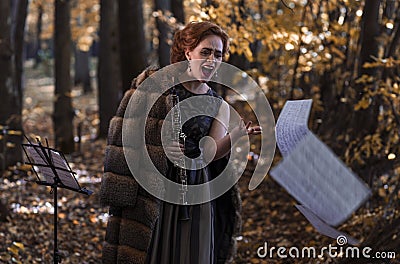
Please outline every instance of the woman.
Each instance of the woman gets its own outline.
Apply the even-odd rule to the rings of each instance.
[[[107,146],[104,173],[101,190],[101,200],[104,205],[110,206],[110,215],[105,242],[103,248],[103,263],[223,263],[231,261],[235,250],[235,236],[240,228],[240,200],[236,186],[220,197],[210,202],[192,206],[178,205],[160,201],[140,187],[133,177],[124,159],[121,138],[121,132],[124,113],[130,98],[138,85],[154,71],[149,69],[133,81],[133,89],[127,92],[122,101],[116,116],[111,120]],[[262,133],[260,126],[250,127],[251,121],[245,125],[243,121],[227,135],[227,126],[229,119],[229,109],[226,102],[205,106],[213,109],[215,118],[207,116],[198,116],[191,118],[183,125],[182,129],[186,136],[185,144],[174,142],[165,148],[166,153],[154,151],[148,155],[158,157],[153,160],[157,168],[169,179],[179,182],[178,169],[174,164],[180,161],[182,150],[190,159],[203,155],[202,159],[207,163],[212,160],[218,161],[229,153],[232,142],[236,141],[242,136]],[[175,33],[173,44],[171,50],[171,63],[187,61],[187,67],[179,79],[193,79],[174,86],[174,93],[181,101],[201,95],[220,98],[205,81],[210,79],[228,51],[229,39],[226,33],[218,26],[209,22],[189,23],[185,28]],[[208,181],[217,176],[218,169],[215,162],[201,169],[186,170],[187,184],[200,184]],[[155,103],[151,122],[158,124],[164,120],[167,112],[165,97]],[[150,135],[161,135],[154,125],[145,128],[153,131],[146,134],[146,148],[151,152],[160,146],[159,137]],[[199,141],[206,136],[213,138],[216,144],[210,144],[203,147],[212,150],[204,153],[200,150]],[[192,108],[203,107],[193,104],[189,104],[181,108],[182,115],[191,112]],[[169,93],[166,97],[172,97]]]

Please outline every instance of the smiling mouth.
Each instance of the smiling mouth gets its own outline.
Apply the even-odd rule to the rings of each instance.
[[[214,66],[207,65],[203,65],[201,69],[202,69],[202,72],[205,76],[210,77],[213,72],[215,68]]]

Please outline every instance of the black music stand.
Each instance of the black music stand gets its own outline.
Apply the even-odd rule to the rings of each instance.
[[[81,188],[75,176],[76,173],[72,171],[63,153],[57,150],[50,148],[46,138],[46,146],[43,146],[39,139],[37,139],[37,144],[31,143],[27,137],[28,144],[21,144],[29,162],[25,163],[34,166],[36,166],[43,176],[41,178],[33,166],[33,170],[38,180],[35,182],[38,184],[52,187],[50,193],[53,193],[54,205],[54,249],[53,258],[55,264],[61,263],[61,257],[58,251],[57,236],[58,213],[57,210],[57,189],[62,188],[89,195],[91,195],[93,192],[84,188]]]

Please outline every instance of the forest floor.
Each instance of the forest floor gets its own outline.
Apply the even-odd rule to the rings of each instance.
[[[101,250],[106,228],[107,210],[100,205],[98,196],[103,167],[105,140],[96,140],[98,120],[96,93],[83,94],[80,87],[75,87],[72,94],[74,106],[76,110],[75,127],[81,122],[83,128],[81,145],[77,147],[76,153],[66,156],[82,186],[95,192],[89,196],[66,190],[59,190],[58,201],[59,211],[58,244],[63,263],[101,263]],[[256,250],[267,243],[268,248],[275,247],[297,247],[300,251],[304,247],[314,247],[318,250],[329,245],[336,245],[336,240],[319,234],[294,206],[296,201],[269,176],[254,191],[249,191],[247,186],[251,176],[251,165],[238,182],[241,190],[243,212],[242,234],[238,239],[238,252],[234,263],[335,263],[340,260],[323,255],[318,258],[279,258],[275,253],[273,257],[259,258]],[[51,263],[53,251],[53,222],[54,212],[52,196],[48,187],[41,186],[29,181],[35,178],[28,166],[21,165],[4,174],[0,179],[0,200],[10,208],[10,215],[7,222],[0,222],[0,263]],[[27,64],[23,116],[24,132],[31,137],[47,138],[52,147],[53,139],[51,118],[54,86],[53,81],[42,66],[36,69]],[[369,234],[375,221],[374,213],[362,206],[345,224],[339,228],[361,241]]]

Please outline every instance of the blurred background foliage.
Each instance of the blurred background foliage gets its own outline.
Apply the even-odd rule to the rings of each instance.
[[[124,91],[130,87],[130,80],[148,65],[157,64],[164,66],[169,62],[169,49],[174,31],[190,21],[212,20],[226,30],[231,39],[230,53],[226,61],[248,73],[259,85],[267,97],[277,119],[286,100],[313,98],[313,106],[309,127],[353,170],[373,189],[374,195],[370,206],[384,221],[377,225],[378,232],[395,232],[400,226],[386,223],[399,223],[400,171],[400,99],[399,77],[400,61],[400,2],[395,0],[159,0],[68,0],[20,0],[15,1],[2,1],[0,12],[4,18],[10,18],[11,24],[5,20],[0,20],[0,65],[3,70],[0,74],[0,90],[3,102],[16,102],[15,109],[5,103],[0,108],[0,139],[3,143],[2,154],[2,170],[22,160],[21,154],[16,146],[19,140],[11,140],[12,136],[22,139],[20,131],[37,136],[37,131],[26,131],[29,120],[22,116],[30,113],[26,111],[28,89],[23,74],[39,68],[41,77],[46,76],[50,86],[59,76],[71,75],[73,79],[66,82],[66,88],[57,95],[57,81],[54,90],[54,101],[62,95],[72,100],[82,93],[92,95],[96,98],[94,109],[89,115],[94,118],[89,123],[84,110],[78,105],[69,103],[61,110],[73,113],[66,123],[59,123],[62,132],[69,131],[71,135],[60,134],[50,125],[45,128],[55,131],[47,135],[54,144],[65,152],[74,152],[71,148],[81,138],[82,129],[89,131],[88,140],[104,137],[107,133],[109,119],[113,115]],[[57,47],[54,43],[58,20],[55,10],[57,4],[64,5],[63,13],[69,15],[69,31],[59,32],[64,38]],[[57,63],[66,64],[68,70],[57,76],[55,52],[62,45],[73,47],[68,56],[72,58],[73,66],[64,60]],[[15,45],[18,41],[17,19],[24,19],[22,40],[23,44],[23,69],[18,69],[18,55],[18,49]],[[49,114],[53,116],[53,123],[64,118],[56,112],[57,108],[50,107]],[[18,8],[25,8],[26,16],[21,15]],[[385,225],[390,226],[391,230],[384,230]],[[10,158],[4,159],[6,151]]]

